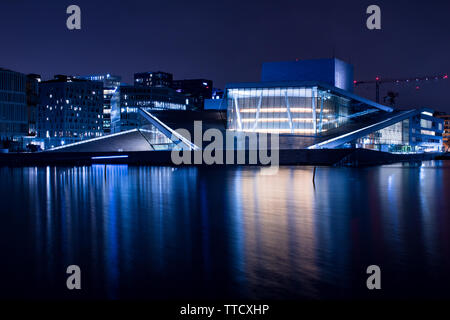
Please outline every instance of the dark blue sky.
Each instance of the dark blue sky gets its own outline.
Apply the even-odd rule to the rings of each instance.
[[[217,87],[223,87],[228,82],[259,81],[261,62],[272,61],[331,57],[335,51],[336,56],[355,64],[355,79],[371,79],[378,75],[382,77],[410,77],[433,74],[450,73],[450,1],[441,0],[415,1],[396,0],[382,1],[325,0],[317,1],[259,0],[197,1],[175,0],[153,1],[121,0],[0,0],[0,66],[26,73],[40,73],[47,79],[55,74],[87,74],[108,72],[122,75],[125,81],[131,81],[134,72],[160,70],[174,73],[175,78],[211,78]],[[427,106],[450,112],[447,94],[450,90],[450,80],[431,84],[422,84],[418,92],[412,85],[398,88],[400,107]],[[366,17],[365,10],[369,4],[378,4],[382,11],[382,31],[370,31],[365,27]],[[82,12],[82,31],[69,31],[66,27],[66,7],[72,4],[80,5]],[[357,90],[357,93],[374,99],[374,87]]]

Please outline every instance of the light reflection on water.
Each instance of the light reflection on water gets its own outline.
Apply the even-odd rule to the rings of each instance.
[[[312,180],[312,167],[282,167],[276,176],[261,175],[259,168],[197,168],[137,167],[122,165],[79,167],[0,168],[0,200],[2,204],[0,219],[1,272],[4,276],[0,296],[134,298],[331,298],[372,297],[365,287],[365,268],[372,263],[381,266],[383,277],[383,295],[387,297],[447,296],[450,241],[450,165],[443,161],[364,168],[318,168],[314,187]],[[65,288],[65,268],[71,264],[80,265],[83,273],[83,289],[81,293],[68,292]]]

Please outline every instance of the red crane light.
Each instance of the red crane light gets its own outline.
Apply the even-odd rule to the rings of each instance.
[[[376,92],[376,101],[379,102],[380,86],[386,83],[393,83],[398,84],[403,83],[407,83],[407,84],[416,82],[416,86],[412,86],[417,90],[421,89],[419,85],[421,81],[428,81],[432,79],[439,80],[444,80],[449,79],[448,74],[443,74],[436,76],[430,76],[416,77],[400,79],[390,79],[384,78],[382,81],[380,76],[376,76],[375,80],[358,81],[354,81],[355,86],[362,84],[375,84]]]

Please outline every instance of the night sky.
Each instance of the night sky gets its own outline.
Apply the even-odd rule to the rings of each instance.
[[[355,66],[355,78],[359,80],[372,79],[376,76],[399,78],[450,73],[450,0],[403,1],[347,1],[327,0],[315,1],[257,0],[199,1],[175,0],[153,1],[120,0],[0,0],[0,66],[25,73],[39,73],[46,79],[56,74],[78,74],[110,73],[122,75],[124,81],[131,83],[133,72],[162,70],[173,73],[175,79],[194,78],[212,78],[216,87],[224,87],[227,82],[259,81],[261,62],[333,57],[333,52],[336,57],[349,61]],[[420,85],[420,90],[411,85],[394,88],[399,94],[399,107],[427,106],[450,113],[450,104],[447,97],[450,87],[450,80]],[[382,31],[371,31],[366,28],[366,7],[372,4],[380,5],[382,14]],[[66,27],[66,8],[72,4],[80,5],[82,14],[82,30],[70,32]],[[356,90],[359,94],[374,99],[375,91],[373,85]]]

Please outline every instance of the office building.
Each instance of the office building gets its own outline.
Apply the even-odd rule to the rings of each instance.
[[[101,81],[103,84],[103,120],[102,125],[104,134],[108,134],[111,133],[111,115],[112,103],[117,102],[118,100],[119,91],[118,89],[121,84],[121,77],[109,74],[103,75],[95,75],[78,77],[78,78],[87,80],[96,81]]]
[[[26,86],[27,84],[27,78],[25,74],[1,68],[0,69],[0,149],[7,149],[16,151],[21,146],[18,142],[24,136],[28,134],[27,96]]]
[[[150,72],[134,73],[134,82],[135,86],[142,87],[172,87],[173,76],[172,74],[160,71],[155,72]]]
[[[101,136],[103,133],[102,129],[103,103],[103,83],[100,81],[91,81],[69,76],[57,75],[54,80],[44,81],[39,84],[40,96],[40,100],[38,110],[38,137],[45,140],[45,148],[50,148],[82,140]]]
[[[37,134],[37,117],[38,113],[39,93],[39,84],[41,81],[41,76],[36,74],[27,74],[26,84],[27,106],[28,132],[27,135],[30,137],[35,137]]]

